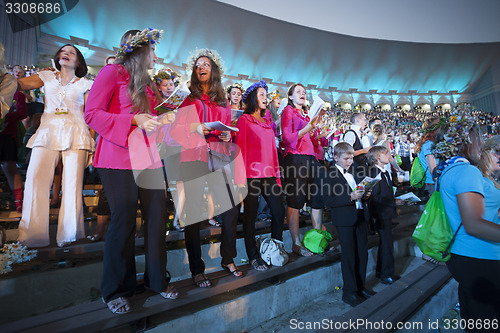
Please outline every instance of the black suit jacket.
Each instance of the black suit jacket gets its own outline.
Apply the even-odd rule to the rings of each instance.
[[[340,170],[335,165],[330,168],[326,181],[330,192],[324,196],[324,200],[325,206],[331,208],[332,224],[336,226],[354,226],[358,217],[358,212],[356,208],[355,201],[351,201],[351,197],[352,190]],[[349,171],[354,177],[357,184],[363,179],[359,179],[357,170],[352,168]],[[367,211],[366,206],[363,212]]]
[[[397,216],[396,207],[392,186],[382,177],[382,180],[380,181],[373,187],[371,195],[368,201],[368,205],[371,217],[375,218],[379,220],[389,220]],[[378,167],[371,167],[369,170],[370,177],[375,178],[381,171]]]

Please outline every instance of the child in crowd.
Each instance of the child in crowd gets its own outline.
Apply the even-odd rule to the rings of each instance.
[[[325,195],[324,201],[326,206],[331,208],[332,222],[336,227],[342,251],[341,262],[342,275],[344,283],[342,301],[354,307],[375,294],[365,288],[368,253],[367,239],[368,235],[368,220],[365,216],[366,211],[364,202],[362,201],[363,191],[356,190],[357,184],[360,180],[360,168],[351,171],[354,155],[354,149],[348,142],[341,142],[334,146],[334,154],[335,166],[331,169],[327,178],[329,189],[329,195]]]
[[[376,178],[380,173],[381,179],[372,189],[371,197],[368,202],[371,218],[375,219],[375,228],[379,235],[379,244],[376,268],[376,276],[380,278],[382,284],[391,284],[400,278],[394,275],[393,236],[392,235],[392,219],[397,216],[392,181],[388,171],[383,168],[390,162],[390,153],[386,146],[374,146],[369,151],[367,156],[370,167],[369,171],[370,177]]]

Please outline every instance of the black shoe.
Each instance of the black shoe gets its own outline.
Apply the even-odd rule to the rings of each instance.
[[[367,289],[364,289],[359,292],[360,296],[365,297],[363,298],[367,299],[377,294],[376,293],[376,292],[371,291]]]
[[[344,294],[342,297],[342,301],[347,304],[348,304],[353,307],[354,307],[362,303],[365,299],[361,297],[356,294]]]
[[[394,277],[381,278],[380,281],[382,284],[390,285],[394,283],[396,281],[400,279],[400,277],[398,276],[392,276]]]
[[[376,278],[380,278],[380,272],[376,272],[375,275]]]

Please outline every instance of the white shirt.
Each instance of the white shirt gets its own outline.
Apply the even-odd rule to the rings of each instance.
[[[344,177],[348,183],[350,187],[353,191],[356,189],[356,182],[352,174],[351,174],[345,170],[340,166],[336,164],[336,166]],[[359,199],[355,201],[356,207],[356,209],[361,210],[359,209],[363,209],[362,205],[360,200]]]
[[[354,133],[348,131],[344,136],[344,137],[343,141],[349,143],[353,147],[356,140]],[[360,131],[361,127],[358,125],[351,125],[350,130],[353,130],[361,141],[361,135]]]
[[[53,150],[75,150],[79,149],[95,151],[95,143],[91,136],[87,125],[84,118],[84,93],[91,88],[93,82],[84,78],[76,79],[64,86],[61,85],[54,72],[47,70],[38,72],[39,77],[44,83],[46,102],[40,125],[36,132],[30,139],[27,144],[28,148],[39,147],[43,147]],[[56,108],[63,106],[67,108],[67,114],[56,114]]]
[[[386,169],[384,168],[388,166],[389,165],[390,168],[390,164],[387,164],[387,165],[384,166],[385,167],[383,168],[378,165],[376,165],[377,169],[378,167],[380,171],[381,169],[381,172],[387,172],[384,174],[388,175],[389,181],[393,180],[392,179],[392,176],[390,171]],[[391,187],[393,186],[391,185],[390,185]]]
[[[361,142],[363,146],[363,148],[367,148],[373,145],[374,137],[372,132],[370,131],[369,133],[361,138]]]

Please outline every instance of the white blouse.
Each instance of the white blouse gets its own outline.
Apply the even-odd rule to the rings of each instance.
[[[38,73],[40,79],[44,82],[45,98],[45,105],[44,112],[41,118],[41,123],[35,134],[31,137],[27,144],[28,148],[39,147],[43,147],[53,150],[75,150],[79,149],[93,151],[95,150],[95,143],[90,134],[89,129],[84,120],[84,93],[91,88],[93,81],[83,78],[76,77],[63,87],[53,71],[46,70]]]

